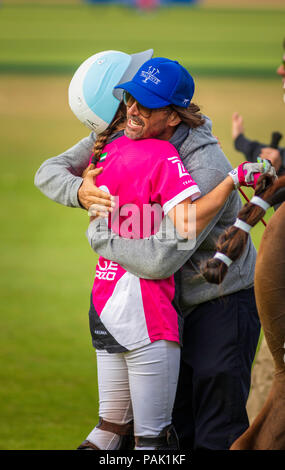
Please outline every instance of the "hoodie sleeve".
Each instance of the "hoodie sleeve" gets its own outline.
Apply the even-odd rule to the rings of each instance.
[[[77,193],[83,181],[81,177],[82,172],[88,165],[94,144],[96,135],[92,132],[89,136],[81,140],[75,145],[61,154],[44,161],[36,173],[34,181],[36,187],[45,195],[52,200],[65,206],[81,208],[81,206],[78,200]]]
[[[183,239],[176,230],[170,219],[166,216],[162,221],[159,231],[154,235],[148,238],[140,239],[129,239],[121,237],[108,228],[106,221],[103,219],[96,219],[90,224],[86,233],[91,248],[97,253],[105,258],[118,263],[126,270],[138,277],[148,279],[164,279],[170,276],[180,268],[187,260],[189,256],[189,240]]]
[[[219,220],[228,206],[230,197],[224,206],[195,240],[187,240],[181,237],[170,220],[167,216],[163,219],[159,230],[156,234],[148,238],[142,239],[126,239],[119,236],[109,229],[104,219],[96,219],[90,224],[86,234],[91,248],[97,253],[105,258],[118,263],[126,270],[139,277],[149,279],[163,279],[169,277],[183,266],[195,252],[207,237]],[[213,187],[222,180],[220,172],[212,172],[212,181]]]

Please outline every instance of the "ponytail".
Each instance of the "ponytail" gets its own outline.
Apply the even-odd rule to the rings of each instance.
[[[117,112],[113,120],[106,130],[99,134],[94,145],[93,149],[93,153],[92,162],[95,166],[99,162],[101,153],[109,138],[126,119],[126,109],[124,103],[122,102],[119,107]]]

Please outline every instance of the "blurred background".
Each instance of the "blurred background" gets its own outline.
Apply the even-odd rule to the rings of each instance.
[[[171,0],[103,1],[98,2],[78,0],[3,0],[0,4],[0,41],[1,233],[1,284],[0,449],[75,449],[98,421],[98,408],[95,354],[91,344],[88,321],[89,298],[97,258],[89,246],[85,235],[88,219],[85,211],[63,207],[47,199],[34,186],[34,173],[45,159],[63,152],[89,133],[75,117],[68,106],[67,91],[72,76],[79,64],[96,52],[112,49],[133,53],[153,47],[155,56],[163,56],[180,61],[194,76],[196,83],[194,100],[213,121],[213,131],[233,166],[244,160],[244,156],[234,150],[231,134],[231,116],[236,110],[244,117],[246,133],[249,137],[269,144],[272,131],[284,131],[284,110],[282,83],[275,73],[283,53],[282,44],[285,33],[285,8],[283,0],[225,0],[183,1]],[[253,231],[254,244],[258,247],[264,227],[260,223]]]

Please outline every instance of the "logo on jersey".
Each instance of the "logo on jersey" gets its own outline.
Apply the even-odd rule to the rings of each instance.
[[[103,162],[106,158],[107,156],[107,152],[103,153],[100,155],[100,162]]]
[[[118,264],[112,261],[108,261],[106,260],[104,261],[99,258],[98,263],[96,269],[96,278],[112,281],[114,280],[118,269]]]
[[[161,81],[157,76],[160,72],[159,73],[159,69],[155,68],[156,67],[149,66],[148,70],[146,71],[143,70],[140,75],[145,78],[142,82],[145,83],[149,80],[155,84],[159,84]]]
[[[169,157],[168,160],[172,162],[170,163],[176,164],[178,166],[179,176],[181,178],[185,176],[189,176],[189,173],[188,173],[180,159],[176,156],[172,157]]]

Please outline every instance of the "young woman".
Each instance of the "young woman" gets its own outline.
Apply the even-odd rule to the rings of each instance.
[[[95,446],[101,449],[114,449],[123,444],[124,435],[131,430],[131,422],[134,418],[134,432],[137,449],[151,449],[170,446],[167,440],[179,369],[182,321],[175,298],[174,276],[160,281],[140,279],[125,270],[117,264],[99,256],[91,297],[90,324],[93,344],[97,351],[98,379],[100,403],[100,424],[90,433],[84,446]],[[197,200],[199,189],[183,166],[176,149],[168,142],[151,139],[133,141],[123,135],[102,148],[102,158],[99,164],[104,170],[97,178],[96,184],[119,198],[109,218],[109,226],[122,236],[130,238],[149,237],[160,225],[160,209],[169,216],[182,235],[189,232],[188,207],[195,199],[197,234],[201,231],[222,206],[235,186],[230,175],[211,193]],[[146,211],[147,206],[154,215],[154,223],[150,224]],[[100,147],[97,143],[96,155],[101,152]],[[115,423],[118,427],[112,427],[111,423]]]

